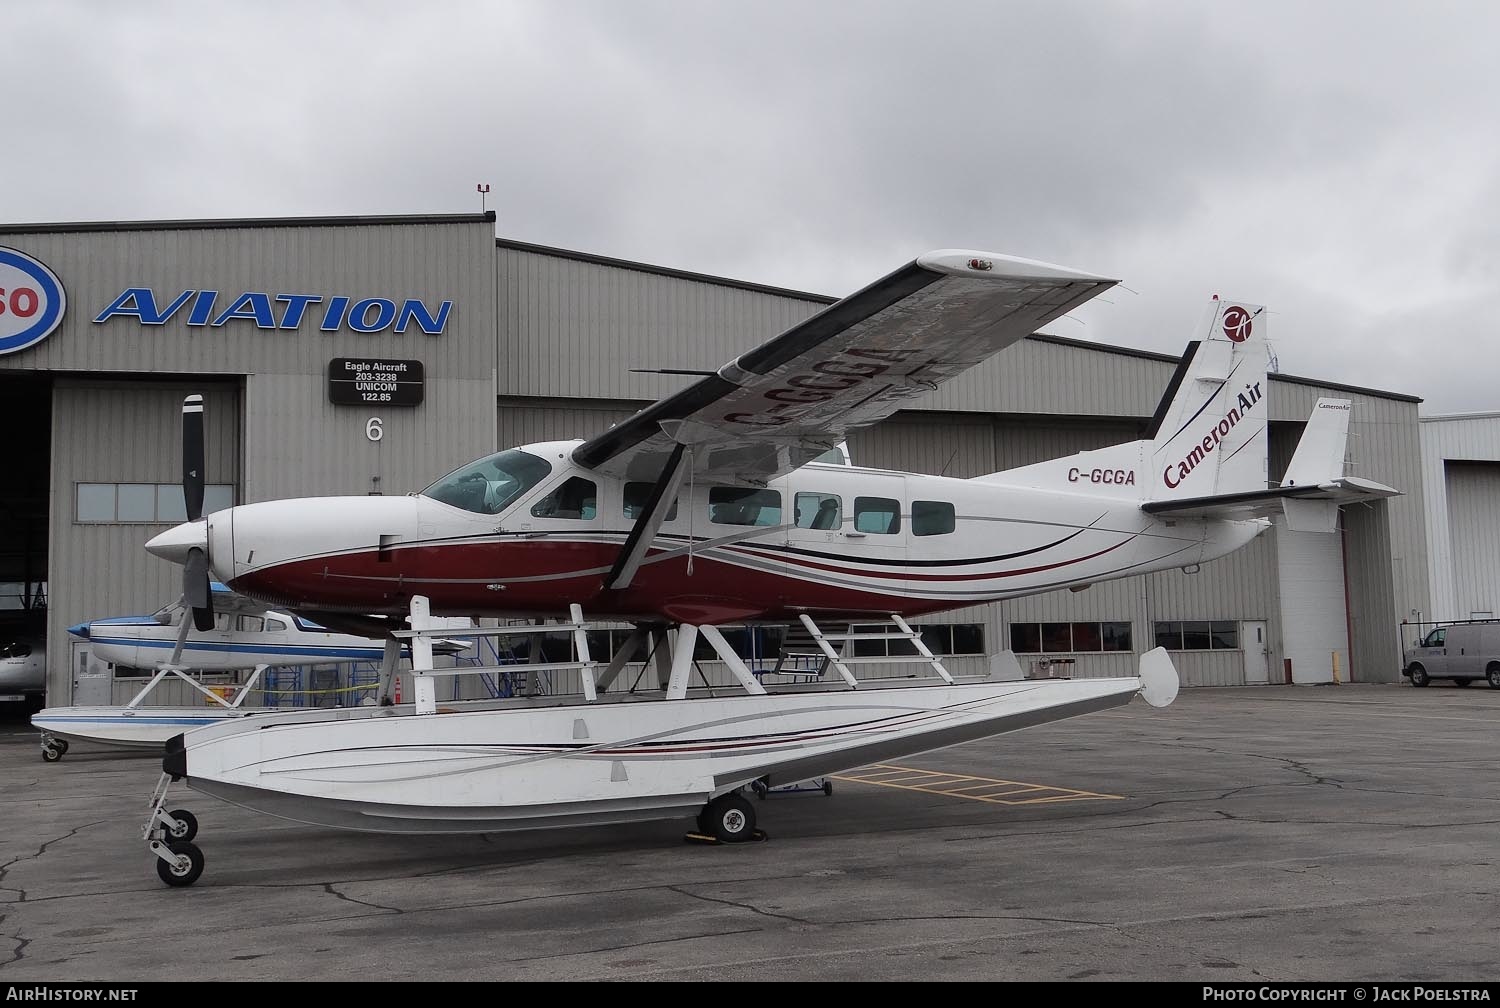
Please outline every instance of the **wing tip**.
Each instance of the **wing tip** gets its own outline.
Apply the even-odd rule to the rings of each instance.
[[[1118,280],[1043,261],[977,250],[951,249],[939,249],[920,255],[916,261],[918,266],[937,273],[975,278],[1051,279],[1116,284]]]

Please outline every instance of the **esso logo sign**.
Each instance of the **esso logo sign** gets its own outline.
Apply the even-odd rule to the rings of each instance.
[[[65,310],[65,293],[59,279],[45,264],[15,249],[0,246],[0,355],[21,351],[41,342],[59,326]]]

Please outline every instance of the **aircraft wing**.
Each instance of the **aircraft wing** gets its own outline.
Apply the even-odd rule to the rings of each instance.
[[[689,453],[686,468],[699,480],[759,485],[797,468],[837,445],[852,430],[876,423],[914,399],[1018,341],[1118,282],[1041,262],[980,252],[944,249],[923,256],[817,314],[683,390],[661,400],[575,449],[576,463],[622,479],[655,481],[679,445]]]

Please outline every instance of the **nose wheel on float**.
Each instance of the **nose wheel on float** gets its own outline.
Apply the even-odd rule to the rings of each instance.
[[[49,735],[43,734],[40,741],[42,757],[46,762],[53,763],[57,762],[68,752],[69,744],[66,739],[55,738]]]
[[[157,874],[168,886],[181,887],[191,886],[201,876],[205,863],[204,855],[192,841],[198,833],[198,822],[192,813],[183,809],[165,810],[164,806],[171,779],[168,774],[163,773],[152,796],[149,816],[143,828],[142,836],[156,860]]]

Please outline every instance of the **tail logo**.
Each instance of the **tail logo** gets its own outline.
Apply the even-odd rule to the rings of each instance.
[[[1222,327],[1227,338],[1236,343],[1241,343],[1247,340],[1251,334],[1252,328],[1252,315],[1245,308],[1238,306],[1232,306],[1225,309],[1222,318]]]

